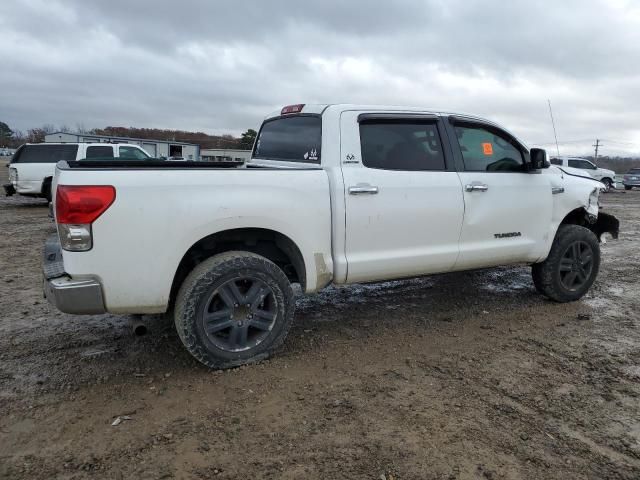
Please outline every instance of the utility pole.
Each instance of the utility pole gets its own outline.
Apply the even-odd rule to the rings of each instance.
[[[596,143],[593,145],[591,146],[595,147],[595,150],[594,163],[596,163],[598,158],[598,151],[600,146],[601,148],[602,144],[599,139],[596,139]]]

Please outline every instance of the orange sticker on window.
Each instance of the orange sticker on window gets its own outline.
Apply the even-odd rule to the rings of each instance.
[[[490,156],[493,155],[493,151],[492,144],[490,143],[482,143],[482,146],[484,155]]]

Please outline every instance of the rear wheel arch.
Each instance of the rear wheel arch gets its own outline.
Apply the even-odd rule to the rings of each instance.
[[[300,283],[304,291],[306,284],[306,268],[303,256],[297,244],[289,237],[274,230],[258,228],[238,228],[217,232],[205,237],[194,243],[183,256],[175,272],[170,293],[170,309],[173,305],[178,291],[191,271],[198,265],[212,256],[231,251],[243,251],[257,254],[269,260],[278,266],[285,274],[291,283]]]
[[[52,183],[52,178],[50,175],[49,177],[45,177],[43,181],[41,190],[42,196],[48,200],[50,203],[52,200],[52,193],[51,189]]]

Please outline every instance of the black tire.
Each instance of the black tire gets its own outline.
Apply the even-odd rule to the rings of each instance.
[[[51,187],[52,179],[49,177],[44,180],[42,190],[42,195],[47,201],[49,204],[52,200],[52,196]]]
[[[560,225],[547,259],[532,266],[532,275],[534,284],[537,290],[552,300],[563,303],[578,300],[587,292],[597,277],[600,264],[600,251],[598,239],[589,229],[576,225]]]
[[[209,367],[219,369],[233,367],[266,359],[283,343],[292,324],[295,306],[292,288],[286,276],[280,268],[268,259],[250,252],[234,251],[213,256],[200,264],[187,276],[178,293],[175,304],[174,320],[177,331],[187,350],[199,361]]]
[[[625,190],[630,190],[634,187],[631,186],[625,185]]]
[[[605,192],[611,191],[610,190],[613,184],[612,180],[608,178],[604,178],[601,182],[605,185]]]

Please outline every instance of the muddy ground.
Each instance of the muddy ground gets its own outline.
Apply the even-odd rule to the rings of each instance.
[[[295,325],[278,356],[261,364],[223,372],[209,371],[187,355],[173,329],[162,317],[146,317],[150,331],[144,338],[132,336],[127,317],[110,315],[76,317],[58,313],[41,298],[40,254],[45,237],[53,230],[44,201],[13,197],[0,200],[0,478],[62,478],[381,479],[640,479],[640,191],[605,194],[602,204],[622,220],[621,240],[604,245],[601,275],[589,295],[577,303],[558,305],[535,294],[528,267],[512,267],[328,290],[299,300]],[[7,170],[0,166],[2,181]]]

